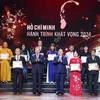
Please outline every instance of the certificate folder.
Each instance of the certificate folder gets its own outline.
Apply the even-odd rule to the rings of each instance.
[[[4,53],[0,54],[0,59],[8,59],[9,58],[9,54],[8,53],[4,54],[2,54]]]
[[[96,63],[89,63],[88,66],[90,71],[95,70],[99,70],[99,65]]]
[[[19,68],[23,69],[22,61],[13,61],[13,68]]]
[[[81,59],[82,63],[86,63],[87,59],[87,57],[85,56],[81,56]]]
[[[48,61],[50,61],[54,60],[54,57],[56,57],[56,54],[48,54]]]
[[[25,61],[29,60],[27,59],[27,55],[20,55],[25,58]]]
[[[71,71],[80,71],[80,64],[71,64]]]

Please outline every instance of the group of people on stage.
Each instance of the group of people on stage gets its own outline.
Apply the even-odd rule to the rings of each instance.
[[[59,95],[59,94],[63,95],[64,93],[64,88],[65,78],[67,75],[67,83],[71,84],[69,86],[69,93],[73,95],[81,95],[83,94],[82,89],[82,84],[86,83],[85,82],[85,75],[87,75],[87,81],[86,81],[89,86],[89,93],[90,95],[95,94],[93,95],[98,95],[98,90],[97,92],[98,84],[99,69],[100,63],[100,58],[96,55],[96,51],[97,50],[93,49],[89,53],[88,46],[84,46],[83,52],[79,54],[74,48],[73,44],[69,46],[69,50],[64,56],[64,52],[63,49],[59,48],[57,51],[54,43],[51,44],[48,52],[46,49],[43,45],[43,44],[42,40],[39,40],[37,44],[38,44],[36,48],[35,46],[34,55],[33,53],[30,57],[30,54],[25,45],[26,44],[22,44],[21,49],[20,48],[16,48],[15,50],[15,54],[14,57],[12,52],[8,47],[8,43],[6,42],[3,43],[3,47],[4,48],[0,49],[0,81],[4,83],[11,81],[11,68],[13,68],[13,73],[14,77],[13,82],[14,82],[13,91],[14,94],[20,94],[21,92],[22,87],[23,83],[27,83],[28,79],[28,64],[30,61],[32,65],[33,89],[33,93],[35,96],[38,92],[39,95],[41,95],[41,88],[43,77],[44,70],[44,66],[47,66],[47,73],[46,82],[51,84],[55,84],[56,82],[56,94]]]

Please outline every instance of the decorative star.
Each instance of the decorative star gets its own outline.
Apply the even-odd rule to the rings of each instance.
[[[54,38],[54,42],[58,43],[61,39],[61,37],[56,37],[58,38]]]
[[[11,34],[8,34],[7,37],[7,39],[11,39],[12,38]]]

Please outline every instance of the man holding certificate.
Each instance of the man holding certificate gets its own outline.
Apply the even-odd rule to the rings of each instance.
[[[98,84],[98,78],[99,72],[100,60],[98,56],[96,56],[96,50],[94,49],[92,49],[91,54],[92,55],[87,58],[88,69],[90,71],[88,72],[89,84],[89,93],[91,96],[94,92],[94,95],[98,95],[98,90],[97,92]],[[94,83],[94,87],[93,89],[93,85]]]
[[[56,68],[55,67],[56,81],[56,86],[57,90],[56,91],[56,95],[60,95],[59,94],[63,95],[64,93],[64,84],[66,72],[66,65],[68,64],[67,59],[63,54],[63,50],[61,49],[59,49],[58,52],[58,56],[55,57],[53,63],[54,63]]]
[[[23,67],[26,65],[25,58],[20,55],[20,49],[18,48],[15,49],[15,54],[16,54],[13,58],[12,56],[11,63],[11,67],[13,68],[14,80],[14,87],[13,94],[17,94],[17,92],[20,94],[22,87],[22,81]]]
[[[86,61],[88,56],[90,56],[90,54],[88,50],[88,46],[84,46],[83,51],[80,55],[81,56],[82,64],[82,69],[81,76],[83,85],[84,83],[85,73],[87,76],[87,84],[88,82],[88,69]]]
[[[68,61],[68,65],[66,66],[67,70],[67,83],[69,83],[70,79],[70,67],[68,66],[70,61],[70,59],[74,57],[73,52],[74,54],[74,47],[75,46],[71,45],[69,47],[69,51],[64,55],[66,56]]]
[[[40,49],[41,48],[37,47],[35,49],[35,54],[32,55],[31,60],[32,64],[32,68],[33,82],[33,93],[35,96],[37,92],[39,96],[40,94],[41,96],[41,90],[42,80],[43,76],[42,78],[44,70],[44,55],[40,54]]]

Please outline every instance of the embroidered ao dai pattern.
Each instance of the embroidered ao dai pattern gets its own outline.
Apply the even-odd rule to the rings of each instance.
[[[70,94],[75,95],[82,95],[82,91],[81,78],[81,73],[78,71],[71,71],[70,84]],[[80,58],[73,58],[70,60],[70,64],[80,64],[80,69],[82,69],[82,63]]]

